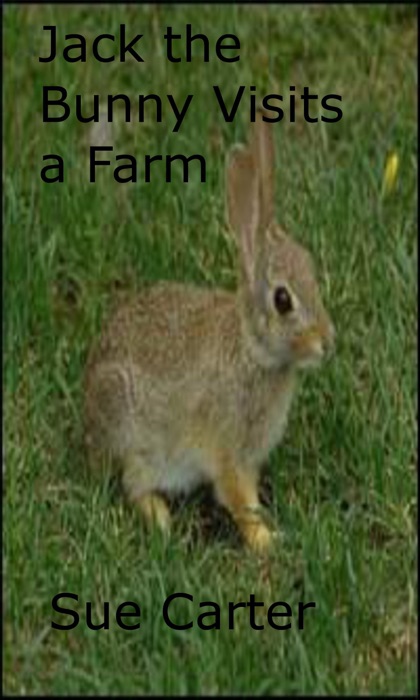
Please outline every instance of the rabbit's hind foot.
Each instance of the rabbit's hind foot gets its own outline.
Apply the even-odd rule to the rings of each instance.
[[[229,458],[221,458],[219,471],[215,478],[216,494],[220,503],[225,506],[233,518],[247,547],[257,554],[263,554],[271,548],[273,541],[273,534],[264,522],[262,515],[262,507],[258,499],[257,476],[247,473],[243,470],[234,466]]]

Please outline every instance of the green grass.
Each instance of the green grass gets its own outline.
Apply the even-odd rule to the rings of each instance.
[[[405,6],[50,6],[7,6],[4,13],[4,293],[5,326],[4,349],[5,470],[4,481],[4,691],[10,694],[181,694],[185,693],[254,694],[416,693],[416,495],[415,412],[416,390],[416,26],[415,9]],[[284,441],[268,464],[273,493],[270,509],[284,536],[270,561],[259,561],[239,547],[231,530],[207,534],[195,499],[176,513],[174,536],[166,548],[158,537],[146,538],[137,514],[125,504],[118,486],[98,482],[86,473],[81,440],[81,378],[88,348],[117,289],[135,290],[143,281],[167,278],[234,287],[236,254],[224,224],[223,163],[228,146],[245,137],[249,117],[244,109],[233,124],[225,124],[208,94],[216,83],[233,99],[237,85],[256,85],[261,95],[269,91],[288,94],[289,85],[342,94],[344,118],[336,124],[278,123],[277,218],[313,251],[320,273],[324,299],[338,330],[335,360],[304,380]],[[89,128],[72,119],[62,124],[42,124],[41,86],[58,82],[73,93],[194,93],[194,108],[178,134],[172,134],[172,121],[113,125],[116,150],[137,155],[178,152],[203,154],[207,161],[207,183],[164,182],[163,170],[151,184],[117,185],[105,171],[89,185],[86,157]],[[165,626],[160,613],[165,597],[179,590],[221,604],[248,599],[251,592],[267,604],[277,600],[317,602],[303,629],[251,631],[242,615],[235,630],[175,632]],[[38,63],[43,25],[57,24],[60,32],[81,32],[89,36],[114,31],[122,21],[143,35],[145,64]],[[61,590],[77,593],[82,604],[89,599],[99,620],[102,601],[134,600],[142,605],[142,625],[139,631],[91,631],[83,625],[68,633],[51,629],[51,598]],[[168,23],[179,29],[189,22],[214,40],[222,33],[237,32],[243,46],[239,63],[171,64],[162,58],[160,37]],[[60,152],[69,166],[65,185],[44,185],[39,176],[43,153]],[[396,151],[400,165],[395,189],[384,194],[382,183],[387,154]]]

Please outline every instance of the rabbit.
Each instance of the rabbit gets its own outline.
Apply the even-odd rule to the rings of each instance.
[[[229,151],[226,166],[228,223],[239,252],[239,284],[235,292],[164,281],[148,287],[115,309],[88,358],[85,377],[85,436],[91,464],[110,460],[120,464],[126,497],[138,506],[148,525],[169,533],[171,517],[164,493],[187,492],[200,483],[211,483],[217,501],[229,511],[246,545],[257,553],[266,552],[276,534],[266,525],[258,498],[259,470],[273,448],[282,440],[300,369],[318,363],[331,352],[334,344],[334,326],[322,303],[310,253],[283,231],[274,219],[274,176],[275,158],[272,129],[260,108],[246,145],[236,144]]]

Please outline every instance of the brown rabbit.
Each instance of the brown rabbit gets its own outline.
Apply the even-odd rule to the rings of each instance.
[[[171,518],[166,502],[159,492],[184,491],[203,481],[212,484],[218,501],[229,510],[247,544],[260,552],[270,544],[272,536],[261,515],[257,489],[260,468],[272,448],[281,441],[295,388],[297,368],[317,363],[332,344],[334,329],[321,301],[309,253],[274,223],[274,148],[271,128],[260,111],[247,146],[237,145],[232,148],[227,161],[227,200],[230,227],[235,235],[241,262],[241,278],[237,293],[166,282],[148,288],[115,310],[88,360],[85,389],[85,423],[87,444],[92,461],[117,460],[122,466],[123,485],[129,498],[137,503],[145,518],[167,530]]]

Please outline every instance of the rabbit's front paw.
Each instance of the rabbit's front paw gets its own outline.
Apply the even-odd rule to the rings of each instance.
[[[164,499],[157,494],[151,493],[147,493],[137,500],[137,505],[144,519],[149,530],[156,528],[166,537],[168,537],[170,533],[171,518],[169,509]]]
[[[248,524],[244,532],[246,543],[255,553],[263,553],[271,548],[276,533],[271,532],[263,522]]]

